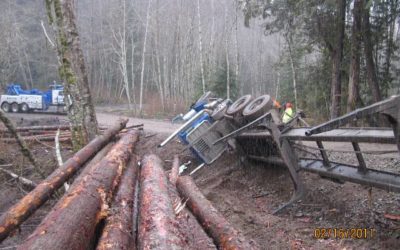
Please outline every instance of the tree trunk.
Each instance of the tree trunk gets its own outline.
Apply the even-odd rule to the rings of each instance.
[[[207,234],[213,238],[215,243],[219,249],[259,249],[254,243],[252,244],[239,232],[233,227],[231,225],[217,209],[213,207],[210,201],[205,198],[190,176],[180,176],[177,181],[177,188],[182,198],[187,200],[187,206],[203,227]]]
[[[346,5],[346,0],[337,0],[337,10],[336,33],[336,40],[335,45],[332,52],[332,58],[333,62],[332,67],[331,97],[331,119],[335,118],[340,116],[341,110],[341,69],[343,54],[343,45],[345,25]]]
[[[356,108],[358,96],[359,89],[360,75],[360,50],[362,38],[361,25],[362,18],[363,0],[355,0],[353,10],[353,21],[351,43],[351,54],[350,69],[349,78],[348,93],[347,108],[347,112],[350,112]]]
[[[198,29],[199,41],[200,59],[201,78],[202,82],[202,90],[203,94],[205,93],[205,89],[206,89],[205,85],[204,72],[203,55],[202,40],[201,20],[200,7],[200,0],[197,1],[197,6],[198,24]]]
[[[373,45],[371,39],[371,34],[369,16],[370,18],[370,12],[369,8],[364,8],[363,13],[363,22],[362,22],[364,38],[364,49],[366,61],[367,82],[372,93],[373,99],[374,102],[378,102],[382,99],[378,81],[376,69],[374,60],[373,55]],[[363,0],[366,1],[368,0]]]
[[[142,53],[142,63],[141,74],[140,87],[139,106],[139,114],[142,115],[143,102],[143,98],[144,78],[145,66],[146,46],[148,33],[148,29],[150,16],[151,0],[148,1],[148,2],[146,18],[145,32],[144,37]]]
[[[136,225],[136,219],[133,215],[135,210],[134,206],[137,178],[139,173],[137,163],[137,156],[132,155],[118,187],[118,191],[111,207],[111,214],[107,217],[104,229],[103,230],[102,235],[96,248],[97,250],[118,249],[136,249],[136,230],[134,229]]]
[[[288,36],[292,36],[289,34],[288,33],[287,38],[286,36],[289,52],[290,64],[292,73],[292,77],[294,94],[294,102],[295,110],[297,110],[297,91],[296,76],[296,72],[294,64],[292,46],[292,38]]]
[[[228,19],[228,12],[226,7],[225,9],[225,43],[226,69],[226,93],[227,99],[230,99],[230,69],[229,52],[229,40]]]
[[[68,116],[70,121],[72,136],[73,148],[76,151],[83,147],[87,142],[95,137],[98,132],[97,121],[95,112],[91,97],[88,79],[84,61],[84,56],[80,46],[80,41],[77,28],[75,22],[73,3],[67,0],[46,0],[46,5],[49,22],[54,27],[57,32],[57,49],[60,62],[59,71],[60,76],[64,81],[64,89],[65,100],[68,110]]]
[[[240,90],[241,88],[239,78],[239,72],[240,68],[239,57],[238,38],[238,12],[237,3],[235,0],[234,4],[235,16],[235,21],[234,19],[235,25],[235,34],[234,32],[235,40],[235,61],[236,65],[235,70],[235,81],[237,90]]]
[[[177,223],[171,199],[168,193],[168,183],[162,163],[161,159],[155,155],[146,155],[141,162],[140,185],[141,191],[139,197],[140,196],[138,234],[138,249],[185,249],[185,243],[183,240],[182,236],[177,229]]]

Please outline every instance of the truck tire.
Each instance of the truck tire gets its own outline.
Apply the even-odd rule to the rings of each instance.
[[[8,102],[4,102],[1,106],[1,109],[5,112],[9,112],[10,110],[10,104]]]
[[[30,109],[27,103],[22,103],[20,109],[23,113],[27,113],[31,110]]]
[[[19,112],[20,108],[19,110],[19,105],[16,103],[12,103],[11,106],[11,110],[14,114],[15,113]]]
[[[270,96],[268,95],[264,95],[257,98],[247,105],[244,109],[242,114],[248,121],[252,121],[256,119],[262,115],[270,110],[273,106],[273,102]]]
[[[226,114],[230,116],[237,114],[237,113],[241,113],[246,106],[247,105],[251,102],[252,98],[252,96],[250,95],[244,95],[238,99],[226,110]]]

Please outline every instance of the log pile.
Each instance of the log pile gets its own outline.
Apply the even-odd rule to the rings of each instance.
[[[243,237],[240,232],[233,228],[228,222],[201,193],[190,177],[178,177],[179,159],[175,156],[171,173],[168,179],[164,169],[163,162],[157,155],[145,155],[141,160],[134,152],[135,145],[139,139],[139,128],[124,129],[126,121],[106,131],[66,162],[25,197],[0,217],[0,242],[10,235],[52,195],[70,177],[79,170],[85,162],[89,162],[62,197],[34,231],[17,249],[97,249],[101,250],[112,249],[257,249],[256,245]],[[112,137],[120,138],[114,145],[110,141]]]
[[[27,195],[0,217],[0,242],[4,239],[51,197],[52,194],[60,187],[86,162],[92,157],[116,135],[120,130],[126,126],[127,120],[120,122],[116,125],[108,130],[102,135],[97,137],[74,155],[74,156],[64,163],[64,165],[56,170]]]
[[[67,142],[71,140],[71,134],[69,128],[70,127],[66,125],[52,126],[41,126],[21,127],[17,127],[16,130],[23,140],[27,142],[33,142],[38,141],[42,142],[49,141],[54,141],[57,131],[60,130],[59,141],[62,142]],[[8,129],[0,129],[0,141],[5,142],[15,142],[15,140],[10,133]],[[99,130],[101,134],[107,129],[104,127],[100,127]]]

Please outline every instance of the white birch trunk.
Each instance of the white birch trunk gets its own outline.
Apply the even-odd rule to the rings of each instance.
[[[205,85],[204,72],[203,57],[202,40],[201,20],[200,7],[200,0],[198,0],[197,2],[197,6],[198,24],[199,41],[200,59],[201,77],[202,83],[202,87],[203,95],[205,92]]]
[[[143,101],[143,92],[144,82],[145,62],[146,45],[147,41],[148,29],[150,16],[151,0],[149,0],[147,8],[146,21],[144,38],[142,54],[142,62],[141,73],[140,88],[139,107],[139,111],[140,115],[142,115]]]

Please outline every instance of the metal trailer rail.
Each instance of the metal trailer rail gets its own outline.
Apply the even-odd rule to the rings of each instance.
[[[239,143],[244,139],[256,139],[266,140],[275,144],[279,153],[278,157],[269,155],[248,155],[248,158],[286,166],[288,169],[293,182],[295,191],[290,201],[279,208],[275,212],[277,212],[303,197],[305,193],[305,189],[304,182],[299,174],[300,171],[306,171],[315,173],[335,180],[352,182],[372,187],[380,188],[392,192],[400,192],[400,174],[372,169],[367,167],[358,143],[387,143],[397,145],[400,154],[400,96],[395,96],[383,101],[354,111],[341,117],[311,128],[290,128],[297,122],[295,117],[290,124],[282,128],[281,122],[275,118],[277,114],[273,114],[277,110],[272,110],[261,118],[257,119],[258,129],[248,130],[255,127],[254,123],[237,130],[214,143],[220,143],[227,140],[232,137],[236,137]],[[355,166],[347,164],[330,161],[322,142],[347,142],[351,143],[359,164]],[[338,128],[356,120],[377,113],[386,116],[393,129],[371,128]],[[322,159],[314,158],[299,158],[295,153],[295,141],[314,141],[316,144]]]

